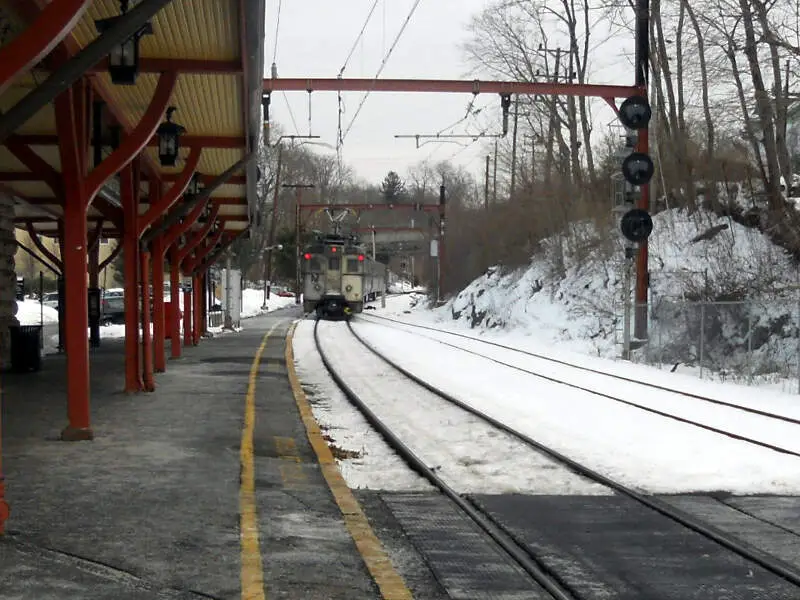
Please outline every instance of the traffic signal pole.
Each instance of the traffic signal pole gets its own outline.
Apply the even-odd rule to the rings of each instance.
[[[645,99],[649,96],[647,91],[649,67],[649,0],[637,0],[636,5],[635,54],[635,85],[640,89],[640,93]],[[649,257],[648,242],[645,238],[639,244],[639,248],[636,258],[635,315],[634,335],[638,339],[645,340],[648,336],[648,319]],[[649,155],[649,142],[648,127],[638,130],[637,152]],[[641,193],[636,207],[647,212],[650,208],[650,202],[649,183],[644,183],[641,187]]]

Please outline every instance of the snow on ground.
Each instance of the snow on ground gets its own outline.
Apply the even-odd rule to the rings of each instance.
[[[700,210],[692,215],[672,209],[655,215],[650,247],[651,288],[648,343],[634,353],[633,361],[715,380],[733,380],[795,392],[800,388],[800,303],[796,283],[800,274],[785,252],[759,232]],[[501,332],[519,340],[528,339],[593,356],[618,358],[622,351],[623,290],[622,250],[617,242],[603,242],[609,234],[588,225],[575,224],[570,236],[556,244],[547,239],[528,267],[516,269],[491,268],[442,306],[429,312],[428,319],[443,325],[473,328],[476,333]],[[725,302],[700,306],[699,299],[720,298]]]
[[[377,358],[350,335],[344,322],[325,322],[320,325],[320,339],[335,369],[341,373],[350,387],[367,403],[371,410],[419,456],[459,493],[533,493],[608,494],[609,490],[588,481],[529,448],[516,439],[457,407],[451,405],[406,379]],[[305,329],[314,331],[311,323]]]
[[[553,448],[617,480],[649,493],[676,493],[723,490],[736,494],[800,494],[800,459],[763,448],[545,380],[445,346],[424,336],[434,337],[525,368],[543,369],[549,375],[570,377],[575,383],[660,409],[796,450],[800,449],[797,426],[652,390],[636,392],[638,386],[586,373],[570,373],[568,367],[545,364],[513,352],[431,331],[412,333],[409,327],[379,325],[369,315],[385,316],[465,333],[464,324],[445,327],[424,307],[425,297],[414,294],[388,298],[385,310],[377,302],[353,323],[360,334],[389,356],[419,376]],[[761,389],[756,396],[748,386],[700,381],[689,375],[669,374],[652,367],[617,362],[559,348],[530,336],[474,330],[475,337],[521,347],[589,367],[684,390],[797,418],[800,414],[796,396]],[[336,444],[346,450],[368,451],[366,456],[388,452],[382,442],[361,429],[355,444],[350,426],[354,412],[322,370],[311,339],[312,322],[301,322],[295,342],[296,358],[302,380],[315,386],[315,415],[321,423],[335,426],[331,434]],[[398,489],[396,473],[383,474],[379,465],[339,461],[350,483],[377,488]],[[370,393],[369,398],[394,397],[395,384],[384,375],[376,379],[381,390]],[[407,401],[404,406],[409,420],[422,417],[429,425],[434,419],[421,410],[412,410]],[[518,486],[525,477],[508,468],[508,481]],[[319,403],[337,397],[321,410]],[[570,493],[568,485],[553,493]],[[343,344],[350,334],[341,329]],[[359,429],[367,426],[360,420]]]
[[[654,493],[672,493],[717,490],[746,494],[761,493],[800,494],[800,459],[730,438],[535,377],[411,334],[362,321],[356,325],[358,332],[388,356],[422,378],[568,456],[621,482]],[[700,405],[673,397],[664,397],[662,402],[680,412],[708,419],[720,427],[735,427],[797,450],[797,427],[768,421],[762,417]],[[620,382],[606,382],[604,392],[613,396],[620,392]],[[653,393],[647,395],[649,405],[658,399]]]
[[[23,301],[17,301],[18,312],[16,316],[21,325],[39,325],[42,321],[42,316],[45,324],[58,322],[58,311],[48,306],[42,306],[38,300],[27,299]]]
[[[263,290],[251,289],[244,289],[242,295],[241,319],[245,319],[290,306],[295,304],[295,297],[283,297],[271,292],[270,297],[266,302],[266,308],[264,301],[265,299]]]
[[[407,468],[400,458],[395,455],[366,421],[350,404],[327,373],[314,347],[313,334],[313,321],[303,320],[298,325],[294,334],[293,347],[298,377],[302,382],[315,417],[322,431],[336,447],[357,454],[356,458],[337,461],[340,469],[349,486],[354,489],[372,487],[387,490],[428,490],[432,487],[422,478]]]

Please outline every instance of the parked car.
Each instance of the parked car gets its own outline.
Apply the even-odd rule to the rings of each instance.
[[[42,298],[42,305],[58,310],[58,292],[52,292],[50,293],[45,293]]]
[[[101,309],[101,319],[104,323],[119,322],[124,322],[125,309],[124,298],[124,289],[120,288],[112,288],[104,291],[102,296]]]
[[[278,290],[277,295],[280,297],[295,297],[295,293],[285,288]]]

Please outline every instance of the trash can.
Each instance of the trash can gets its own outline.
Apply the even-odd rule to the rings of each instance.
[[[19,372],[39,371],[41,367],[41,354],[40,343],[42,332],[42,325],[19,325],[21,326],[10,326],[11,358],[11,366],[14,371]]]

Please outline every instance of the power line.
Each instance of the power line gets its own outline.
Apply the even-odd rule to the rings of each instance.
[[[343,65],[340,70],[338,76],[342,76],[350,60],[364,34],[374,12],[378,4],[379,0],[374,0],[374,1],[365,20],[361,29],[346,58]]]
[[[296,133],[299,134],[299,128],[296,121],[294,114],[285,91],[282,94],[290,116],[293,125]]]
[[[387,54],[384,58],[373,80],[373,86],[385,67],[390,57],[397,45],[401,37],[409,23],[421,0],[415,0],[415,2],[411,9]],[[363,97],[354,115],[346,129],[343,135],[343,140],[347,136],[360,112],[364,105],[372,90],[369,90]]]
[[[281,11],[282,7],[282,0],[279,0],[277,14],[277,18],[276,22],[274,47],[273,56],[273,64],[275,64],[277,55],[278,43],[278,36],[280,24]]]

